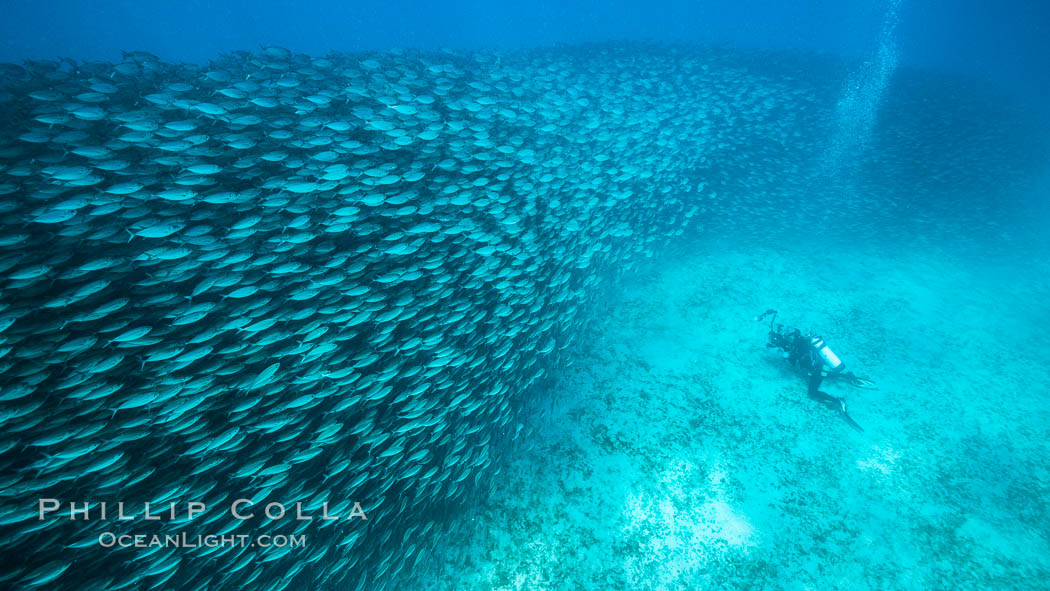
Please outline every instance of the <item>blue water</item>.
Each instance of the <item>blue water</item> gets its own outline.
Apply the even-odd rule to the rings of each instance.
[[[9,0],[0,30],[0,543],[13,551],[0,562],[0,589],[318,589],[470,591],[769,589],[1046,589],[1050,580],[1050,306],[1050,3],[978,0],[543,2],[86,2]],[[209,504],[214,509],[238,498],[319,506],[360,501],[370,517],[360,524],[284,521],[239,524],[224,515],[124,524],[37,519],[38,500]],[[755,316],[774,307],[781,322],[821,335],[850,369],[876,386],[827,379],[821,387],[850,410],[807,396],[807,376],[784,362]],[[102,548],[100,531],[308,534],[305,549]]]
[[[61,0],[44,3],[27,0],[8,0],[0,30],[0,61],[14,61],[65,56],[86,60],[118,58],[120,50],[142,49],[168,60],[207,61],[222,52],[276,44],[320,56],[329,51],[402,48],[506,48],[625,39],[722,43],[743,47],[789,48],[862,57],[873,54],[888,2],[881,0],[854,1],[808,0],[787,3],[758,0],[723,1],[661,0],[642,2],[631,0],[509,3],[480,0],[359,2],[221,1],[149,2],[126,0],[96,3]],[[985,79],[1035,98],[1050,93],[1050,32],[1050,5],[1036,0],[914,0],[901,2],[899,36],[902,64],[936,68]]]

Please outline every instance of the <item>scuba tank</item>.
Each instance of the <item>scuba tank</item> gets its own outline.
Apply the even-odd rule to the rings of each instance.
[[[811,336],[810,343],[812,348],[829,368],[828,372],[838,372],[844,370],[844,364],[827,345],[824,341],[822,337],[816,336]]]

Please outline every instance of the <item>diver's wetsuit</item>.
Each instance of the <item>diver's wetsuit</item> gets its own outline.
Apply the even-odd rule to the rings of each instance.
[[[774,327],[777,311],[770,309],[755,319],[760,321],[769,315],[773,315],[769,325],[769,340],[766,347],[779,349],[792,366],[805,370],[808,375],[808,396],[823,403],[839,412],[847,422],[859,431],[864,431],[847,413],[845,398],[836,397],[820,390],[824,378],[845,378],[848,383],[856,387],[871,388],[875,386],[871,381],[844,370],[846,366],[827,349],[821,338],[805,335],[797,329],[780,325]],[[829,361],[824,357],[829,355]]]
[[[840,365],[837,370],[831,370],[825,371],[826,364],[813,345],[810,337],[804,335],[797,329],[789,329],[784,333],[780,333],[781,343],[771,341],[770,346],[777,346],[786,351],[788,355],[787,359],[792,366],[805,370],[808,375],[808,395],[812,398],[828,405],[837,410],[845,411],[845,399],[833,396],[819,389],[825,377],[830,378],[847,378],[851,383],[860,379],[852,373],[844,371],[845,365]]]

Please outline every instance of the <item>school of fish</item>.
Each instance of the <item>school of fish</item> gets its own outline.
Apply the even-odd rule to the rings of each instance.
[[[536,435],[517,416],[538,381],[556,369],[600,286],[710,216],[727,214],[718,194],[734,183],[787,188],[807,182],[801,171],[822,149],[804,130],[829,126],[834,88],[819,90],[792,63],[753,68],[756,57],[709,49],[606,45],[506,53],[397,52],[309,57],[275,47],[223,56],[207,65],[167,64],[144,52],[128,53],[120,63],[34,62],[0,67],[0,505],[1,587],[24,589],[401,589],[421,574],[436,543],[428,533],[490,487],[509,440]],[[304,548],[98,548],[105,531],[172,534],[307,534]],[[239,498],[301,506],[307,513],[346,516],[358,501],[368,520],[235,520],[223,509]],[[101,521],[98,502],[180,506],[176,520]],[[91,503],[91,519],[37,518],[38,498]],[[190,501],[206,502],[209,511],[191,520],[180,518]]]

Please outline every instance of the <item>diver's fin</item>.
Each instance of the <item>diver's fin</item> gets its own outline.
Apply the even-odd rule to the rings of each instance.
[[[848,382],[853,386],[865,389],[869,389],[874,390],[878,389],[874,382],[865,378],[855,376]]]
[[[843,408],[841,414],[845,421],[848,423],[858,431],[860,432],[864,432],[864,430],[857,422],[853,420]]]
[[[844,398],[840,398],[839,401],[840,405],[840,409],[839,411],[843,418],[852,426],[860,432],[864,432],[864,429],[849,416],[847,410],[845,400]]]

